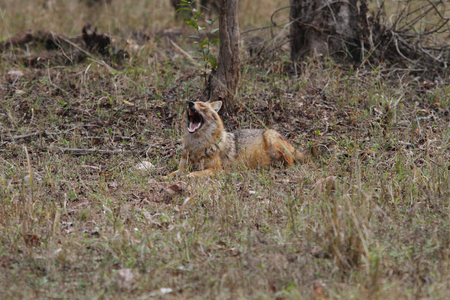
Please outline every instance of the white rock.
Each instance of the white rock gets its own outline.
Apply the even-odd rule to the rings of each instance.
[[[155,167],[151,162],[147,161],[142,161],[142,162],[135,166],[136,171],[137,170],[146,171],[154,169]]]
[[[163,295],[166,294],[171,293],[173,290],[170,288],[160,288],[161,295],[162,293]]]
[[[24,75],[22,71],[18,70],[11,70],[7,72],[7,74],[13,77],[22,77]]]

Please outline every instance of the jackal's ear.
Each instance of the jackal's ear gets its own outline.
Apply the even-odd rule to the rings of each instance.
[[[217,112],[221,109],[222,105],[222,101],[215,101],[217,102],[212,102],[211,105],[213,109]]]

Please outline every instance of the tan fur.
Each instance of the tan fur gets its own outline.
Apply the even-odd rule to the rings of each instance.
[[[303,161],[310,155],[308,150],[301,152],[294,149],[285,139],[281,134],[274,130],[260,130],[256,129],[242,130],[231,132],[226,132],[221,119],[217,113],[221,107],[221,101],[211,103],[199,102],[191,103],[191,112],[189,107],[183,117],[184,144],[179,165],[179,170],[168,175],[169,178],[180,173],[190,172],[187,177],[201,177],[213,174],[224,169],[229,169],[237,165],[241,165],[247,168],[259,168],[274,164],[281,163],[285,165],[291,165],[296,161]],[[188,129],[189,123],[188,116],[194,111],[202,116],[203,124],[195,133],[190,133]]]

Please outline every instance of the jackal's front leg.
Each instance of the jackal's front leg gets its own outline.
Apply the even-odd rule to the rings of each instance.
[[[207,169],[205,170],[192,172],[187,175],[188,178],[199,178],[207,176],[213,176],[214,174],[213,170],[211,169]]]
[[[175,171],[165,176],[163,176],[164,179],[168,179],[173,177],[176,176],[181,173],[180,170],[176,170],[178,171]]]
[[[166,176],[162,177],[165,179],[168,179],[181,174],[187,171],[187,163],[186,159],[182,156],[182,157],[179,164],[178,170],[171,173]]]
[[[198,178],[208,176],[215,176],[213,175],[217,172],[223,171],[222,170],[221,162],[219,158],[217,158],[213,160],[202,170],[192,172],[187,175],[188,178]]]

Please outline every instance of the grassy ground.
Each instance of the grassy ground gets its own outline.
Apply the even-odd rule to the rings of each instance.
[[[202,83],[192,65],[174,50],[160,30],[180,27],[166,2],[154,1],[113,2],[112,6],[89,8],[78,1],[55,1],[50,9],[38,1],[25,5],[28,1],[6,1],[1,8],[3,38],[29,28],[53,30],[72,36],[80,33],[81,27],[96,16],[94,24],[119,40],[132,39],[132,30],[150,30],[151,39],[134,52],[130,47],[130,61],[112,74],[92,61],[70,67],[26,68],[3,59],[0,68],[0,299],[34,298],[41,299],[67,298],[268,299],[447,299],[450,291],[449,146],[450,85],[448,81],[430,80],[406,71],[395,73],[382,66],[375,71],[365,67],[357,70],[337,66],[331,62],[306,62],[298,68],[299,77],[283,75],[283,63],[289,56],[282,47],[267,60],[250,61],[245,52],[238,100],[248,105],[255,115],[244,109],[226,121],[227,128],[261,128],[259,120],[281,132],[298,148],[319,143],[328,149],[326,154],[314,162],[289,168],[243,171],[200,180],[166,181],[160,177],[176,169],[179,156],[181,129],[178,121],[188,99],[193,99],[202,92]],[[242,1],[243,29],[267,25],[269,15],[288,1],[266,1],[263,10],[259,10],[249,1]],[[143,172],[134,168],[145,160],[155,167]],[[175,41],[185,49],[193,46],[175,36]],[[21,70],[24,76],[16,77],[10,70]]]

